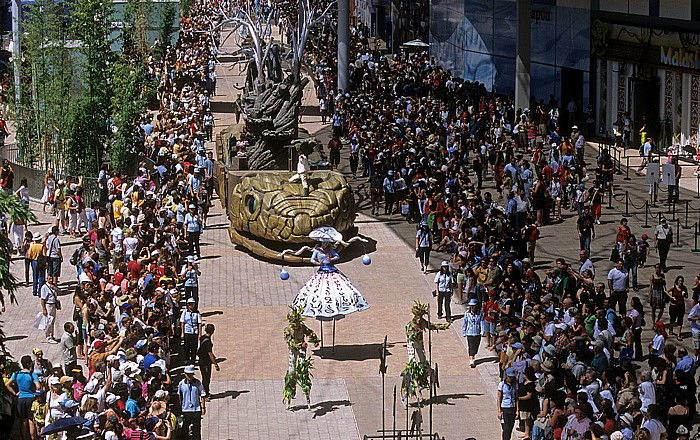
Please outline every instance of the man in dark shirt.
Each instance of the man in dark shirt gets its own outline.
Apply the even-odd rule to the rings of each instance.
[[[590,256],[590,245],[591,239],[595,237],[594,224],[594,220],[590,212],[590,206],[585,206],[584,211],[577,221],[577,229],[580,241],[580,249],[583,250],[585,249]]]
[[[6,158],[3,162],[3,166],[0,169],[0,187],[8,193],[12,193],[13,191],[14,172],[9,162]]]
[[[204,329],[205,333],[200,340],[200,345],[198,354],[200,371],[202,375],[202,383],[208,399],[210,395],[210,386],[212,370],[212,364],[218,372],[220,368],[213,353],[213,349],[212,336],[215,330],[214,324],[207,324]]]

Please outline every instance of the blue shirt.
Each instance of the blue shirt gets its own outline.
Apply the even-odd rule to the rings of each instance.
[[[36,390],[35,382],[39,381],[38,376],[34,373],[21,370],[12,374],[11,378],[17,385],[19,391],[18,398],[33,398]]]
[[[182,313],[180,318],[180,322],[184,324],[184,332],[187,334],[198,334],[199,326],[202,322],[202,318],[200,313],[195,311],[190,312],[190,311],[186,309]]]
[[[180,396],[182,412],[201,412],[201,397],[207,396],[203,388],[201,381],[195,378],[190,383],[185,377],[178,385],[178,395]]]
[[[200,230],[199,222],[197,216],[192,214],[188,212],[185,216],[184,218],[184,222],[187,232],[199,232]]]
[[[476,314],[472,314],[468,309],[464,316],[462,334],[464,337],[469,336],[481,336],[481,322],[483,318],[483,312],[479,309]]]
[[[512,385],[507,384],[504,380],[498,384],[498,390],[502,392],[501,408],[515,408],[516,404],[517,382],[514,381]]]
[[[130,398],[126,401],[125,407],[126,411],[130,414],[131,418],[136,418],[140,412],[140,409],[136,401]]]
[[[197,270],[193,268],[193,269],[188,270],[185,274],[185,278],[184,285],[187,287],[198,287],[198,283]]]
[[[148,354],[144,356],[143,363],[143,370],[146,371],[152,364],[158,360],[158,358],[154,355],[150,353],[148,353]]]
[[[450,292],[453,281],[452,276],[449,272],[446,273],[441,270],[436,275],[434,281],[438,288],[438,292]]]
[[[696,367],[695,362],[691,356],[686,355],[678,361],[677,365],[674,371],[683,371],[687,373],[692,373],[694,376]]]

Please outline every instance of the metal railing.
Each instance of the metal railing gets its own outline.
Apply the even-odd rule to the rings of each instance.
[[[418,432],[414,432],[402,430],[397,430],[395,431],[387,431],[382,434],[372,435],[364,435],[363,440],[376,439],[403,440],[445,440],[445,437],[440,437],[438,433],[429,434],[429,433]]]

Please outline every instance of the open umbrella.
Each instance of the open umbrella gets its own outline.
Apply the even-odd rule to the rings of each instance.
[[[52,423],[48,425],[41,431],[40,435],[45,436],[69,430],[70,428],[83,426],[82,425],[88,421],[82,417],[78,416],[72,416],[74,417],[61,418]]]
[[[423,48],[429,47],[430,45],[426,43],[419,39],[414,39],[403,44],[400,46]]]
[[[323,226],[315,229],[309,233],[309,238],[321,242],[342,242],[343,240],[342,234],[332,227],[327,226]]]

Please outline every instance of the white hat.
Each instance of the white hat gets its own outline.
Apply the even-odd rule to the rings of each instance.
[[[41,233],[35,232],[32,237],[33,241],[42,241],[43,237]]]
[[[195,372],[195,368],[193,365],[189,365],[184,368],[184,373],[187,374],[194,374]]]
[[[449,262],[447,261],[442,261],[441,266],[442,267],[449,267]]]
[[[59,378],[55,377],[51,377],[48,382],[49,386],[56,385],[60,384],[60,382]]]
[[[477,306],[478,304],[477,300],[475,298],[471,298],[473,299],[469,300],[468,304],[466,305],[471,306]]]
[[[85,389],[85,392],[90,394],[94,393],[97,386],[97,383],[94,381],[89,381],[85,386],[84,391]]]
[[[186,261],[190,263],[194,263],[195,261],[195,257],[191,255],[189,255],[188,257],[187,255]]]
[[[187,300],[187,304],[195,304],[196,302],[196,300],[192,297]]]
[[[577,130],[578,128],[578,126],[574,125],[573,124],[572,129],[573,129]]]
[[[154,397],[157,399],[163,399],[167,397],[168,393],[164,390],[157,390],[155,393]]]
[[[115,403],[116,401],[117,403],[118,398],[115,394],[109,393],[108,393],[105,399],[106,403],[110,405]]]

